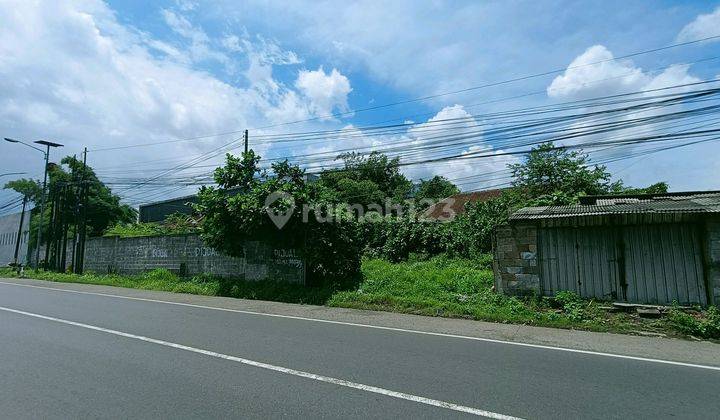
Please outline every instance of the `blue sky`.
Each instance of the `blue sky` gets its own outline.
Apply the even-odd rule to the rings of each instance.
[[[516,1],[510,2],[450,1],[300,2],[167,0],[157,2],[92,0],[32,2],[8,0],[0,5],[0,60],[0,135],[31,140],[47,138],[66,144],[63,154],[79,154],[84,146],[94,149],[148,143],[253,128],[252,135],[358,127],[392,119],[424,122],[431,118],[463,116],[539,105],[716,77],[720,72],[720,58],[662,72],[670,66],[720,56],[720,42],[706,42],[593,67],[584,72],[566,72],[485,89],[366,112],[351,111],[567,67],[575,60],[591,61],[720,34],[720,2],[658,1]],[[669,182],[672,189],[719,189],[717,143],[709,143],[610,165],[628,184],[640,185],[661,180]],[[146,178],[236,138],[229,135],[163,145],[90,153],[89,161],[109,182],[124,177]],[[259,144],[255,150],[268,157],[327,151],[357,145],[387,144],[394,139],[364,138],[352,143],[319,142],[286,146]],[[7,161],[0,173],[21,170],[38,177],[39,155],[4,142],[0,148]],[[465,176],[502,169],[512,158],[493,158],[484,163],[453,167],[454,173]],[[118,191],[131,202],[180,195],[188,190],[164,187],[143,195],[118,186]],[[417,179],[448,172],[446,165],[407,169],[408,176]],[[309,122],[274,129],[256,130],[262,126],[315,118]],[[493,185],[481,182],[462,186],[466,189],[482,189]],[[493,143],[479,141],[477,148],[493,150]],[[210,169],[195,168],[179,175],[194,175]],[[328,113],[351,112],[342,118],[327,118]],[[536,92],[514,100],[496,100]],[[584,82],[612,79],[586,86]],[[220,156],[204,163],[218,163]]]

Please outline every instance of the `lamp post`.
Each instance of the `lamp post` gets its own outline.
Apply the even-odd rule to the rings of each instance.
[[[46,198],[47,170],[49,163],[49,157],[50,147],[62,147],[62,144],[45,141],[36,141],[33,143],[46,146],[46,150],[43,150],[30,144],[15,139],[7,138],[3,139],[8,142],[21,144],[43,153],[45,165],[44,166],[44,173],[39,223],[37,230],[36,256],[35,265],[35,270],[39,270],[39,262],[40,248],[42,236],[42,228]]]
[[[0,177],[7,176],[16,175],[20,175],[27,174],[24,172],[9,172],[11,173],[6,173],[0,174]]]

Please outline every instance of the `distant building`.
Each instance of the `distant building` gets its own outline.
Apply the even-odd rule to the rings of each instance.
[[[192,205],[197,203],[197,194],[184,196],[146,204],[139,205],[139,221],[144,223],[151,222],[161,222],[171,215],[177,213],[188,215],[193,214],[193,210]],[[319,178],[316,175],[306,174],[306,181],[313,182]],[[237,194],[238,190],[230,193]]]
[[[510,294],[526,294],[552,296],[561,291],[574,291],[582,297],[642,304],[720,304],[720,191],[706,191],[640,195],[583,197],[579,205],[532,207],[523,208],[511,215],[508,225],[498,228],[493,246],[495,257],[495,284],[498,291]]]
[[[422,213],[421,218],[425,220],[442,221],[440,222],[450,221],[458,215],[465,213],[467,204],[471,203],[484,202],[499,197],[502,193],[503,189],[494,189],[490,190],[464,193],[459,193],[444,199],[432,205]]]
[[[21,212],[0,217],[0,266],[5,266],[14,261],[14,255],[19,225],[21,217]],[[30,212],[28,209],[25,213],[20,239],[20,244],[18,258],[18,262],[22,263],[26,263],[28,251]]]
[[[144,223],[153,222],[159,222],[163,221],[172,214],[178,213],[187,215],[191,215],[193,213],[192,204],[197,203],[197,194],[169,199],[139,206],[139,221]]]

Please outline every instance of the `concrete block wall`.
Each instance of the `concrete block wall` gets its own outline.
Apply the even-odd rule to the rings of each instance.
[[[250,280],[263,280],[267,279],[300,283],[305,283],[305,267],[297,252],[291,249],[273,249],[264,243],[250,242],[246,244],[244,257],[238,258],[227,256],[205,245],[199,235],[171,235],[133,238],[107,237],[93,238],[87,241],[85,253],[85,270],[100,273],[109,273],[134,274],[158,268],[164,268],[182,275],[190,276],[205,273],[228,277],[234,277]]]
[[[512,295],[540,295],[541,291],[540,284],[540,274],[537,255],[538,239],[537,227],[533,224],[518,223],[503,226],[497,229],[494,242],[494,267],[495,285],[497,292]]]
[[[720,217],[715,217],[707,220],[706,225],[706,237],[707,241],[706,248],[706,258],[708,286],[710,287],[714,305],[720,306]]]

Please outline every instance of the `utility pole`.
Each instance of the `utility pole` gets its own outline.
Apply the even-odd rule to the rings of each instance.
[[[41,205],[37,236],[37,240],[35,252],[36,253],[35,270],[37,271],[39,267],[39,260],[42,232],[43,216],[46,198],[47,171],[49,163],[49,155],[50,147],[60,147],[64,146],[61,144],[43,140],[33,142],[36,144],[46,146],[46,151],[19,140],[5,137],[4,140],[11,143],[21,144],[38,151],[44,154],[44,177],[43,184]]]
[[[68,206],[67,199],[67,192],[70,186],[66,185],[61,189],[62,193],[61,198],[60,217],[59,221],[60,225],[60,234],[58,246],[61,249],[59,257],[60,257],[58,272],[65,272],[66,265],[67,245],[67,238],[68,224],[69,222],[66,214],[66,210]]]
[[[42,195],[40,211],[38,227],[37,228],[37,240],[35,250],[36,252],[35,267],[36,272],[39,268],[40,247],[42,243],[42,229],[44,213],[46,201],[46,193],[47,175],[47,171],[49,163],[49,153],[50,145],[46,145],[47,149],[45,152],[44,175],[42,191]]]
[[[244,152],[247,153],[248,153],[249,147],[249,134],[247,128],[244,132]]]
[[[18,263],[19,249],[22,236],[22,228],[23,226],[26,207],[27,200],[27,196],[23,194],[23,202],[22,209],[16,242],[15,246],[14,255],[14,266],[19,273],[20,269]]]
[[[48,222],[47,238],[45,239],[46,245],[44,258],[45,264],[44,269],[47,270],[52,267],[54,267],[55,253],[54,251],[56,247],[55,240],[55,222],[57,215],[57,194],[51,189],[49,189],[48,194],[51,198],[50,207],[50,218]]]
[[[77,252],[77,267],[75,272],[78,274],[83,274],[85,244],[86,238],[86,221],[88,197],[88,188],[86,184],[87,160],[87,149],[85,146],[83,153],[83,168],[81,176],[81,203],[81,221],[79,239]]]
[[[73,184],[72,187],[72,194],[74,203],[72,216],[73,220],[72,227],[71,259],[70,262],[73,273],[77,273],[77,265],[76,254],[77,240],[79,217],[79,209],[80,191],[77,180],[77,171],[74,171],[72,179]],[[72,159],[77,163],[77,157],[75,154]]]

